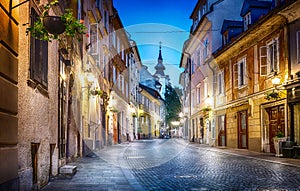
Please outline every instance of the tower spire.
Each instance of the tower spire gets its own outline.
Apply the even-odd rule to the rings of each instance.
[[[160,40],[159,45],[160,43],[159,48],[159,55],[158,60],[163,60],[162,57],[161,50],[161,46],[162,42]]]
[[[156,66],[155,67],[156,71],[155,75],[164,76],[166,75],[164,73],[165,67],[163,64],[163,60],[161,50],[161,46],[162,42],[159,42],[159,51],[158,62]]]

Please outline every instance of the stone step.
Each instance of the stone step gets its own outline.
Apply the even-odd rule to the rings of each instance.
[[[73,176],[77,171],[77,166],[71,165],[65,165],[61,167],[60,166],[59,173],[62,175],[69,176]]]

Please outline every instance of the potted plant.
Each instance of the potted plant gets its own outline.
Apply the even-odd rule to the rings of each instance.
[[[270,100],[275,99],[275,100],[280,98],[281,97],[279,92],[273,90],[273,91],[266,94],[265,99],[269,101]]]
[[[211,111],[211,107],[207,106],[208,107],[204,107],[200,110],[205,113]]]
[[[277,157],[279,157],[283,156],[281,150],[281,142],[285,141],[284,134],[284,133],[280,131],[279,130],[277,134],[274,138],[273,136],[273,141],[276,154],[274,155]]]
[[[58,0],[54,0],[44,5],[43,13],[42,13],[41,17],[38,17],[36,21],[30,26],[26,29],[26,34],[29,35],[29,34],[33,37],[40,40],[47,41],[51,42],[54,39],[60,39],[60,35],[63,34],[70,37],[74,37],[78,34],[82,34],[86,33],[84,31],[86,28],[80,21],[73,17],[73,14],[71,9],[65,9],[65,13],[63,15],[59,16],[53,16],[49,15],[49,11],[52,6],[57,6],[58,4]],[[80,36],[77,40],[81,40]]]
[[[94,89],[90,91],[92,93],[90,94],[94,96],[99,95],[101,97],[103,93],[103,91],[99,89]]]

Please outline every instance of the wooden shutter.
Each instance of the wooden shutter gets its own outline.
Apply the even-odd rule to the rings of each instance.
[[[238,63],[237,63],[233,65],[233,73],[234,87],[237,88],[239,84],[238,81],[238,72],[239,66],[238,68]]]
[[[260,46],[260,75],[262,76],[266,76],[267,74],[267,48],[266,46],[262,46],[261,48]]]
[[[238,71],[239,67],[238,68],[238,63],[237,63],[233,65],[233,81],[234,83],[233,84],[236,89],[239,85]]]

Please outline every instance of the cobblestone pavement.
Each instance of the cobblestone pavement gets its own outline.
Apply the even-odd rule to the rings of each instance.
[[[78,166],[78,171],[72,179],[55,180],[45,187],[44,191],[65,190],[77,191],[82,190],[160,190],[189,190],[193,191],[200,190],[256,190],[260,191],[267,190],[300,190],[300,159],[284,159],[264,154],[235,149],[223,149],[196,144],[191,144],[186,142],[181,139],[158,139],[156,140],[149,140],[137,141],[127,144],[109,147],[98,152],[96,158],[85,158],[74,164]]]
[[[296,165],[279,161],[275,157],[267,156],[268,160],[262,157],[252,157],[251,154],[245,155],[236,154],[230,150],[224,151],[216,148],[196,146],[185,144],[179,144],[177,140],[172,139],[168,140],[158,140],[132,143],[132,146],[127,148],[123,155],[123,159],[127,161],[127,166],[143,187],[144,190],[300,190],[300,168]]]

